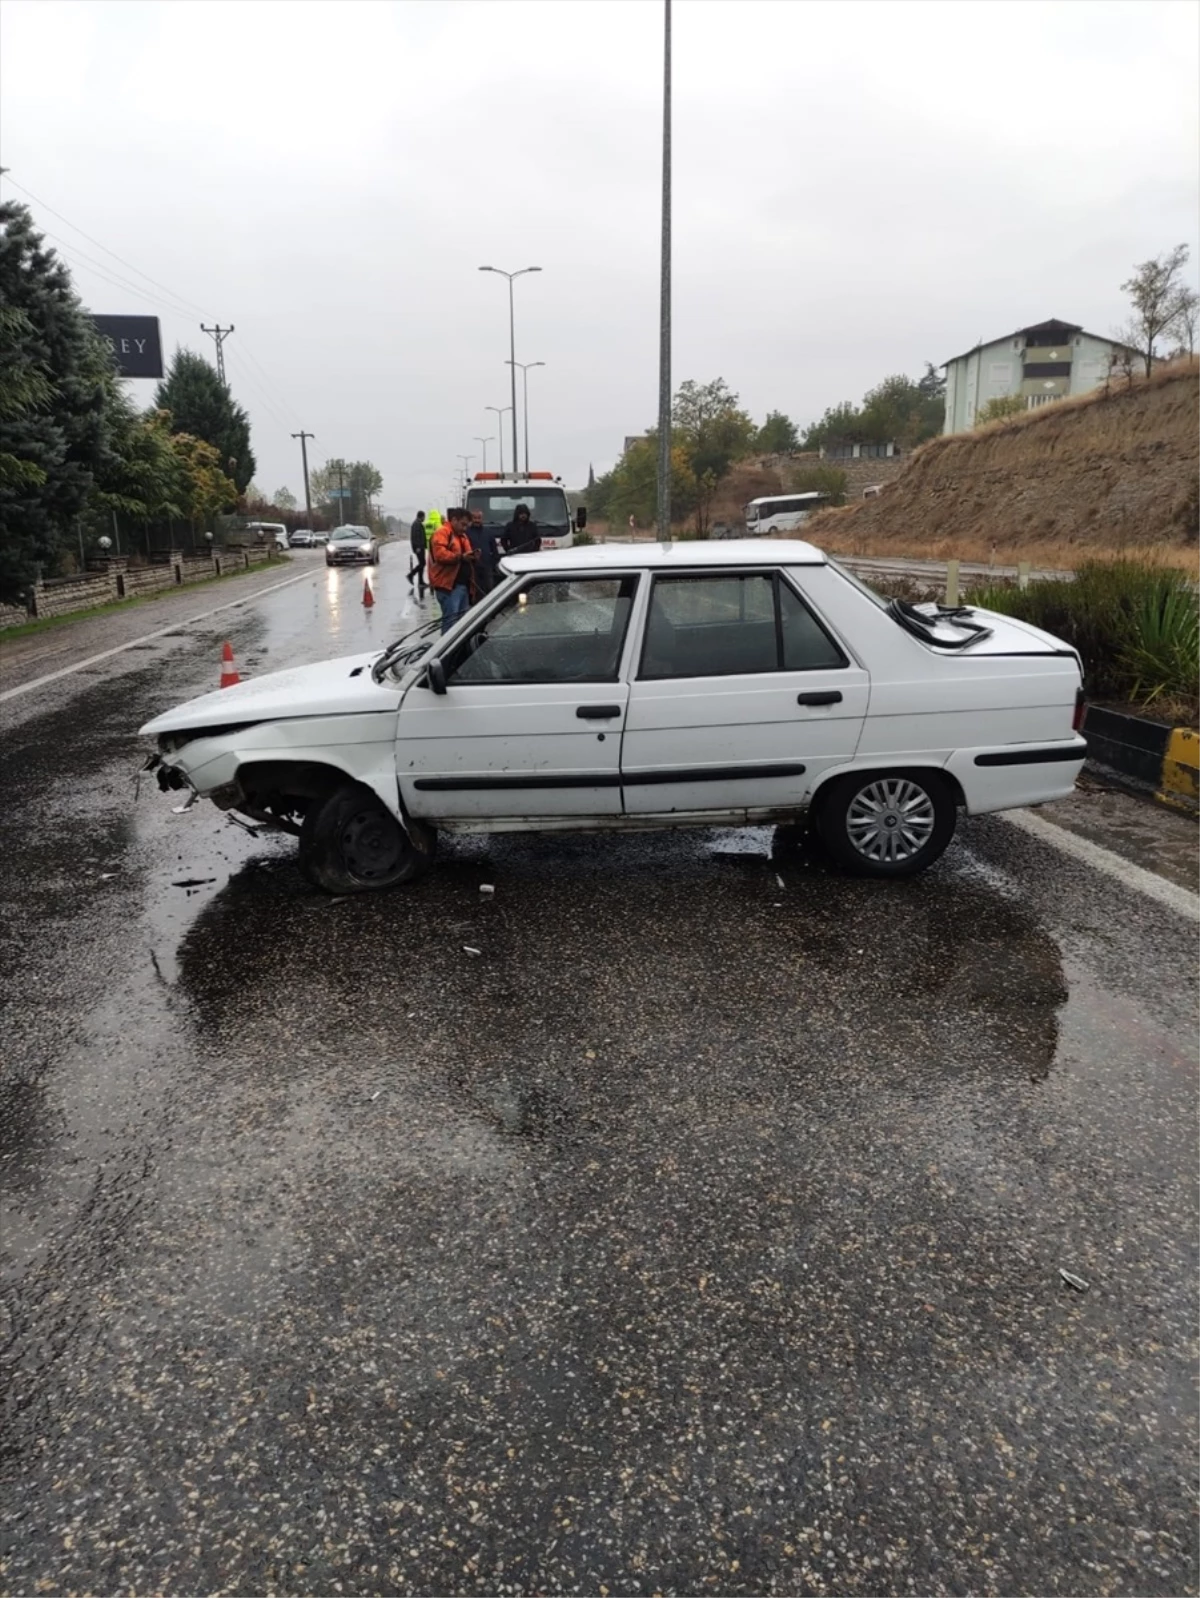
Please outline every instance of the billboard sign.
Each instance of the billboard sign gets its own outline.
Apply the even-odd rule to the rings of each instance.
[[[135,378],[162,378],[163,368],[159,318],[150,316],[108,316],[96,315],[91,318],[97,330],[112,350],[120,376]]]

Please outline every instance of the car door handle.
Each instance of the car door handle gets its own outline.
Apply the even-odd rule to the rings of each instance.
[[[823,706],[841,702],[843,697],[841,691],[816,691],[800,693],[797,697],[797,704],[804,706]]]
[[[595,720],[619,717],[623,708],[619,705],[585,705],[577,708],[576,714],[578,718]]]

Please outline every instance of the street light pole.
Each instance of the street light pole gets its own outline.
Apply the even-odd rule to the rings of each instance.
[[[506,363],[522,369],[523,375],[523,391],[524,417],[523,421],[524,437],[525,471],[527,478],[530,470],[529,445],[528,400],[528,370],[535,367],[543,367],[546,363],[541,361],[526,363]]]
[[[487,444],[494,441],[494,436],[483,437],[475,434],[474,441],[481,442],[482,450],[482,471],[486,472],[487,468]]]
[[[491,266],[480,266],[479,271],[489,272],[506,277],[508,281],[510,305],[511,406],[513,419],[513,443],[512,466],[514,478],[518,475],[518,445],[515,418],[516,414],[515,349],[515,319],[513,285],[517,277],[542,270],[539,266],[534,266],[511,273]],[[503,453],[501,449],[501,463],[503,466]]]
[[[462,471],[463,482],[462,493],[462,498],[465,499],[465,492],[469,477],[468,465],[475,458],[471,455],[463,454],[459,453],[458,458],[463,462]]]
[[[671,538],[671,144],[671,0],[664,0],[664,58],[660,290],[660,323],[657,518],[660,539],[669,542]]]
[[[498,433],[500,468],[503,473],[504,452],[503,435],[503,414],[510,414],[513,418],[514,442],[514,459],[513,476],[517,477],[517,470],[515,458],[516,447],[515,440],[515,410],[511,407],[498,407],[488,406],[484,408],[496,413],[498,417]],[[514,385],[515,383],[515,369],[514,371]]]

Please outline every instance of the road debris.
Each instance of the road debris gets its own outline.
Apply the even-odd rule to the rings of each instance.
[[[1085,1293],[1088,1289],[1088,1283],[1082,1278],[1060,1266],[1059,1273],[1061,1280],[1077,1291]]]
[[[191,889],[196,888],[214,883],[217,879],[215,876],[203,879],[191,878],[173,880],[171,885],[175,887]]]
[[[480,898],[493,898],[495,891],[494,885],[485,883],[479,886]]]
[[[467,945],[462,945],[463,952],[476,957],[481,956],[482,952],[479,948]]]

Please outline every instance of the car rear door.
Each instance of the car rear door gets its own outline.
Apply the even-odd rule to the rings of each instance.
[[[815,614],[788,573],[759,567],[747,570],[655,573],[647,607],[645,627],[630,693],[621,765],[625,813],[633,814],[801,808],[822,770],[853,757],[862,732],[869,692],[869,676]]]
[[[441,656],[447,692],[436,694],[423,676],[407,691],[398,716],[397,771],[402,796],[410,812],[433,820],[471,818],[526,824],[568,816],[614,816],[621,812],[620,753],[629,689],[622,672],[630,615],[639,577],[632,574],[530,577],[479,616],[475,624]]]

